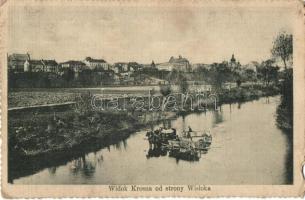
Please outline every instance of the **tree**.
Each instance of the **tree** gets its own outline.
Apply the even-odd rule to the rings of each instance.
[[[242,74],[241,70],[236,69],[231,72],[232,80],[234,80],[236,82],[236,86],[239,87],[241,86],[242,82]]]
[[[285,73],[283,82],[281,84],[281,101],[277,109],[277,123],[278,127],[287,131],[291,134],[292,134],[293,126],[293,73],[292,69],[288,69],[283,72]]]
[[[215,63],[213,64],[212,64],[211,68],[208,72],[208,82],[217,89],[221,89],[224,83],[227,82],[232,79],[232,73],[229,67],[226,63]]]
[[[167,75],[166,80],[167,80],[171,83],[175,83],[174,84],[178,82],[179,72],[175,69],[174,69]]]
[[[273,47],[271,50],[272,55],[277,58],[280,58],[283,62],[286,70],[287,68],[287,61],[288,61],[292,58],[293,50],[293,36],[284,32],[281,32],[276,38],[273,43]]]
[[[257,79],[257,75],[255,70],[250,68],[245,68],[247,69],[243,69],[242,72],[242,80],[245,81],[256,81]]]
[[[274,66],[275,61],[271,59],[269,59],[267,60],[262,62],[260,67],[257,68],[258,72],[258,77],[264,81],[265,85],[269,85],[271,81],[276,82],[278,81],[278,74],[279,68],[278,66]]]
[[[160,92],[162,95],[162,109],[160,110],[164,111],[166,103],[167,96],[170,94],[171,94],[172,90],[170,85],[169,84],[167,85],[160,85]]]
[[[69,68],[65,70],[64,71],[63,76],[64,80],[68,82],[73,81],[74,77],[74,73],[75,74],[73,70]]]
[[[160,85],[160,93],[163,94],[161,95],[165,97],[171,93],[171,86],[169,85]]]
[[[237,79],[236,82],[237,87],[240,87],[241,85],[241,80],[239,79]]]
[[[186,78],[184,77],[183,76],[179,82],[179,86],[180,90],[181,93],[186,94],[188,91],[189,86]]]

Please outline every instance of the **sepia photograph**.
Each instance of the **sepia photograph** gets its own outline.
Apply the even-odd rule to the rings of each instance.
[[[178,1],[167,4],[108,3],[74,4],[74,1],[54,4],[44,1],[17,2],[11,0],[6,6],[6,47],[3,54],[5,61],[6,93],[1,96],[5,99],[7,111],[6,135],[6,179],[1,179],[11,187],[21,187],[45,185],[49,187],[63,185],[104,185],[108,192],[166,192],[175,193],[192,192],[209,192],[215,186],[294,186],[300,178],[296,163],[305,154],[296,153],[296,134],[304,137],[304,130],[295,131],[296,103],[304,99],[294,88],[295,84],[304,84],[296,77],[296,67],[295,60],[300,56],[295,45],[300,34],[295,35],[299,2],[290,0],[264,6],[228,3],[221,6],[188,4]],[[304,145],[302,140],[297,145]]]

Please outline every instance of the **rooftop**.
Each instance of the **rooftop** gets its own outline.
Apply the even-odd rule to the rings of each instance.
[[[42,61],[45,65],[49,65],[56,66],[59,64],[54,60],[42,60]]]
[[[78,65],[84,65],[86,64],[80,61],[68,60],[70,61],[67,61],[60,64],[65,64]]]
[[[169,61],[169,63],[177,63],[186,62],[190,62],[185,58],[183,58],[180,54],[178,58],[176,58],[172,56]]]
[[[90,57],[86,57],[85,60],[89,62],[98,62],[105,63],[107,62],[103,59],[95,59]]]
[[[42,64],[41,60],[29,60],[29,63],[32,65],[42,65]]]
[[[22,60],[23,61],[30,60],[30,58],[29,54],[22,54],[14,53],[10,55],[7,57],[11,60]]]

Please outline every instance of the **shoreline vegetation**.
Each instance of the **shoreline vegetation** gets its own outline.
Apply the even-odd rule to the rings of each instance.
[[[288,144],[287,151],[286,167],[289,183],[293,183],[293,90],[292,35],[280,32],[274,41],[270,59],[265,60],[260,63],[254,61],[251,68],[245,68],[235,59],[233,54],[230,62],[225,61],[208,65],[199,65],[190,73],[174,69],[166,72],[156,68],[154,62],[147,68],[134,71],[132,86],[146,87],[147,81],[143,78],[160,81],[154,87],[159,87],[160,91],[151,91],[153,96],[157,96],[162,109],[155,112],[134,109],[132,101],[140,95],[144,104],[151,98],[143,95],[143,91],[131,92],[124,89],[118,90],[111,94],[104,94],[111,98],[126,94],[128,103],[127,109],[107,111],[93,109],[92,100],[93,95],[90,87],[101,86],[102,82],[115,83],[102,71],[83,71],[76,80],[73,70],[68,68],[61,76],[42,72],[33,73],[28,71],[19,73],[9,72],[8,77],[9,90],[8,95],[9,107],[17,107],[55,103],[63,103],[71,100],[76,104],[63,109],[50,108],[18,110],[17,112],[9,112],[8,129],[8,181],[12,183],[14,179],[33,174],[42,169],[63,164],[74,158],[82,156],[89,152],[123,141],[133,133],[143,128],[153,128],[153,125],[193,112],[202,112],[215,108],[215,100],[207,99],[203,102],[206,110],[199,110],[198,106],[192,109],[193,101],[185,101],[180,110],[169,111],[163,108],[174,105],[166,98],[178,90],[181,94],[195,94],[194,85],[190,86],[190,82],[203,82],[210,86],[201,92],[208,97],[212,94],[216,97],[218,107],[224,104],[244,102],[254,100],[259,98],[277,95],[281,95],[281,101],[277,109],[275,118],[277,126],[287,135]],[[277,64],[280,59],[284,65],[283,71]],[[182,98],[176,95],[177,101],[181,103]],[[123,105],[122,101],[117,100],[116,105]],[[93,77],[99,76],[98,80]],[[40,90],[38,88],[48,88]],[[201,103],[198,99],[197,103]]]
[[[63,164],[74,158],[110,145],[126,139],[133,133],[144,128],[152,128],[154,124],[162,123],[162,121],[172,119],[180,115],[185,115],[192,112],[199,112],[195,109],[190,111],[190,107],[187,103],[185,110],[181,110],[174,112],[163,111],[151,112],[141,112],[128,107],[126,111],[100,111],[92,110],[92,106],[89,102],[92,97],[90,93],[81,94],[81,101],[78,100],[77,105],[68,110],[59,112],[55,111],[41,111],[27,112],[15,114],[9,114],[9,123],[8,127],[9,133],[8,137],[9,143],[9,181],[11,182],[16,178],[32,174],[44,168],[53,166]],[[261,97],[279,95],[280,89],[274,84],[266,86],[259,85],[255,86],[243,86],[230,89],[226,89],[218,90],[218,105],[232,103],[251,101]],[[209,109],[214,109],[213,100],[206,104]],[[15,165],[16,161],[19,165]],[[110,125],[115,124],[115,126]]]
[[[276,123],[278,128],[282,130],[285,134],[289,145],[287,146],[286,163],[285,162],[286,168],[286,174],[287,180],[289,183],[293,183],[293,135],[294,137],[293,128],[293,70],[291,69],[286,69],[285,72],[285,76],[280,88],[280,92],[281,98],[280,103],[277,108],[276,113]]]

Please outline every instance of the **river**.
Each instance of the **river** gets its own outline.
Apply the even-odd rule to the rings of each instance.
[[[281,98],[278,97],[261,98],[257,100],[240,104],[222,105],[220,111],[208,111],[204,113],[195,113],[171,120],[171,126],[176,128],[179,134],[186,127],[191,126],[193,130],[198,130],[210,129],[213,137],[213,141],[208,152],[201,155],[200,161],[192,161],[180,160],[157,152],[149,151],[149,144],[145,138],[146,130],[142,130],[133,134],[126,140],[119,143],[82,156],[63,165],[44,169],[35,174],[13,180],[14,184],[216,184],[226,185],[231,184],[288,184],[292,176],[287,168],[289,154],[289,141],[285,133],[278,129],[275,122],[276,108]]]

